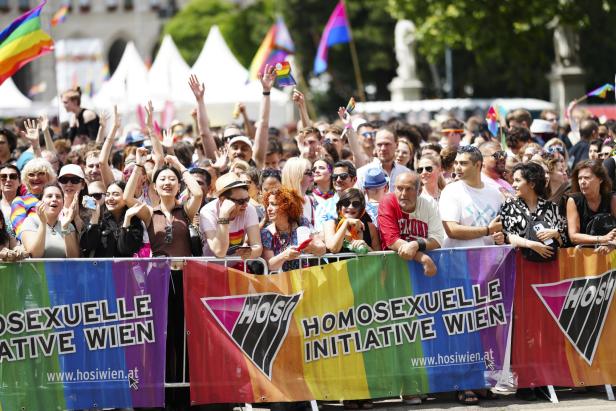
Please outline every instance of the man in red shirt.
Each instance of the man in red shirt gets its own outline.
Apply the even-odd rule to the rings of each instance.
[[[414,172],[404,172],[397,177],[394,186],[394,192],[386,195],[379,206],[378,217],[378,227],[382,246],[384,250],[390,249],[395,251],[403,258],[407,260],[414,260],[422,264],[426,275],[433,276],[436,272],[436,266],[430,257],[423,252],[439,248],[444,238],[444,231],[438,209],[438,205],[433,199],[420,196],[421,189],[419,176]]]

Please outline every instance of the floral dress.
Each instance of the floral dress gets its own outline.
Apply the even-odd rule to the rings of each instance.
[[[274,223],[271,224],[261,230],[261,240],[264,249],[268,249],[273,251],[274,255],[278,255],[289,247],[292,246],[298,246],[297,228],[302,226],[309,228],[311,227],[310,222],[305,218],[301,216],[299,225],[293,223],[293,229],[288,233],[278,233]],[[282,267],[282,271],[287,271],[300,268],[299,260],[291,260],[283,263]]]

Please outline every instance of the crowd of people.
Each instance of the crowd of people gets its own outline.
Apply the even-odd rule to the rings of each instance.
[[[294,90],[293,101],[299,112],[299,123],[279,129],[269,127],[270,91],[275,83],[274,67],[267,67],[260,76],[262,99],[259,116],[253,123],[242,104],[238,107],[244,123],[211,129],[203,96],[208,90],[194,75],[187,81],[196,99],[191,125],[176,121],[169,130],[156,133],[152,104],[146,104],[146,129],[124,127],[116,110],[109,116],[81,107],[79,89],[64,92],[61,97],[71,122],[52,126],[46,117],[16,120],[0,129],[0,208],[3,224],[0,257],[7,262],[27,258],[238,256],[247,261],[245,269],[256,274],[265,268],[249,261],[262,257],[270,271],[298,269],[310,260],[299,256],[393,250],[402,258],[418,262],[425,275],[440,275],[428,252],[438,248],[474,247],[509,244],[522,250],[525,257],[538,262],[554,260],[559,246],[588,245],[605,254],[616,248],[616,198],[611,191],[616,179],[616,120],[602,122],[583,110],[571,106],[567,118],[561,119],[555,111],[544,111],[536,120],[523,108],[509,112],[496,137],[490,134],[482,117],[450,118],[428,124],[410,124],[403,118],[380,119],[339,109],[334,122],[311,120],[303,93]],[[180,266],[173,266],[169,303],[170,316],[183,316]],[[477,404],[479,392],[461,391],[457,399],[464,404]],[[346,408],[370,408],[370,401],[345,401]],[[404,396],[405,403],[421,403],[419,396]],[[182,338],[181,330],[167,339]]]

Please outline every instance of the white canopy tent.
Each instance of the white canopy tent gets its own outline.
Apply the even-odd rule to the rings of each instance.
[[[166,101],[171,101],[176,107],[183,106],[195,106],[195,100],[188,84],[188,80],[190,73],[190,68],[181,55],[170,35],[165,35],[163,41],[156,57],[150,69],[148,77],[149,85],[149,95],[152,100],[155,107],[162,107]]]
[[[212,26],[200,55],[191,70],[193,71],[205,85],[205,101],[211,126],[220,126],[234,121],[232,116],[236,103],[241,102],[245,104],[250,118],[258,121],[259,108],[262,97],[261,83],[257,81],[247,82],[249,75],[248,70],[241,65],[230,50],[217,26]],[[277,89],[272,89],[270,97],[271,101],[270,124],[274,126],[280,126],[293,120],[293,106],[289,101],[289,96]]]
[[[29,114],[31,113],[33,102],[27,97],[19,91],[12,79],[13,78],[7,78],[0,86],[0,116],[5,117],[10,117]]]

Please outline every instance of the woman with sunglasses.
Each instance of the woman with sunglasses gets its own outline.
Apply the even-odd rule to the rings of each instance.
[[[556,137],[547,141],[543,147],[543,151],[548,153],[551,155],[558,156],[563,158],[567,165],[569,160],[568,152],[566,148],[565,143],[561,140]]]
[[[76,231],[72,223],[75,207],[70,207],[67,213],[62,214],[64,203],[64,197],[60,186],[54,183],[46,185],[42,193],[42,198],[36,208],[36,213],[28,216],[22,226],[22,242],[28,253],[34,258],[79,258],[80,251]],[[76,196],[73,201],[77,202]]]
[[[307,195],[307,192],[312,189],[314,181],[313,177],[312,164],[307,158],[294,157],[287,160],[282,171],[282,185],[287,188],[296,190],[303,197],[303,215],[314,227],[315,219],[315,211],[316,205],[311,197]]]
[[[141,220],[136,216],[145,204],[137,203],[128,209],[124,196],[125,183],[121,181],[116,181],[109,186],[104,196],[95,197],[96,205],[86,229],[81,236],[80,244],[86,255],[93,257],[131,257],[142,247],[144,230]]]
[[[332,180],[333,162],[326,158],[320,158],[314,162],[312,168],[314,179],[314,187],[312,191],[312,197],[317,207],[326,200],[332,197],[335,192],[333,188]]]
[[[21,226],[26,218],[31,215],[36,214],[36,207],[43,193],[43,189],[47,184],[56,181],[56,175],[51,165],[48,161],[41,158],[34,158],[27,163],[22,170],[21,175],[21,180],[25,183],[27,191],[24,195],[15,197],[11,204],[11,224],[18,240],[21,241]]]
[[[4,221],[4,226],[9,234],[13,236],[15,235],[12,229],[10,217],[11,213],[11,203],[17,196],[18,192],[21,188],[19,170],[14,164],[4,164],[0,166],[0,189],[2,196],[0,200],[0,209],[3,215]]]
[[[441,166],[440,157],[435,157],[431,155],[424,155],[419,159],[416,171],[420,177],[422,185],[422,196],[431,198],[438,202],[440,198],[441,191],[445,186],[445,181],[441,174]]]
[[[349,188],[342,193],[336,205],[338,217],[336,220],[329,220],[324,223],[324,236],[326,245],[329,251],[333,253],[346,252],[357,252],[357,250],[366,249],[370,251],[381,249],[378,231],[365,210],[365,198],[361,191],[355,188]]]
[[[81,206],[82,198],[86,191],[85,175],[81,167],[73,164],[69,164],[62,167],[58,178],[58,182],[64,194],[64,208],[61,213],[68,213],[68,208],[74,204],[76,205],[75,216],[74,221],[75,227],[79,236],[85,228],[85,224],[84,221],[89,221],[91,216],[91,211]],[[77,202],[73,202],[74,197],[78,197]]]
[[[318,238],[310,236],[310,223],[303,216],[303,201],[296,191],[283,186],[265,193],[264,199],[268,220],[272,223],[261,229],[261,239],[263,247],[262,257],[268,262],[269,269],[273,271],[281,269],[287,271],[300,268],[298,259],[302,253],[297,248],[301,241],[313,238],[305,249],[307,253],[319,256],[324,254],[326,250],[325,244]]]

